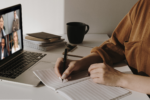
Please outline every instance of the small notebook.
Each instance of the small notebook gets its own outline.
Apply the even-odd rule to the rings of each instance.
[[[33,72],[46,86],[54,90],[58,93],[65,97],[69,100],[117,100],[126,96],[130,94],[131,94],[131,92],[125,89],[118,87],[104,86],[106,85],[97,84],[93,82],[92,81],[85,71],[77,74],[72,75],[72,80],[70,80],[66,82],[62,82],[62,81],[58,79],[57,75],[54,73],[54,69],[48,69],[44,70],[37,70]]]

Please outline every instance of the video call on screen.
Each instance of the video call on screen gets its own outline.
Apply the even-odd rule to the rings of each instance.
[[[20,11],[18,10],[14,10],[16,11],[12,11],[8,13],[0,15],[0,60],[2,60],[21,49],[22,46],[20,45],[22,44],[21,41],[21,36],[20,21]]]

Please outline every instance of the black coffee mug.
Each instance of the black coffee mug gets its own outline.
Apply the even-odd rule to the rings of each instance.
[[[67,34],[69,42],[73,44],[78,44],[83,42],[84,36],[89,30],[89,25],[79,22],[70,22],[68,23],[67,24]],[[87,26],[87,30],[86,28]]]

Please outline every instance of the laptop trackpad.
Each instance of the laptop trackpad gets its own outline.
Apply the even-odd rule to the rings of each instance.
[[[51,63],[47,62],[40,61],[36,63],[31,69],[32,71],[36,70],[40,70],[45,69],[54,68],[55,65]]]

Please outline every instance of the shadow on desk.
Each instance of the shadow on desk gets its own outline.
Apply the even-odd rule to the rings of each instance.
[[[37,88],[39,88],[45,86],[41,81],[37,86]]]

